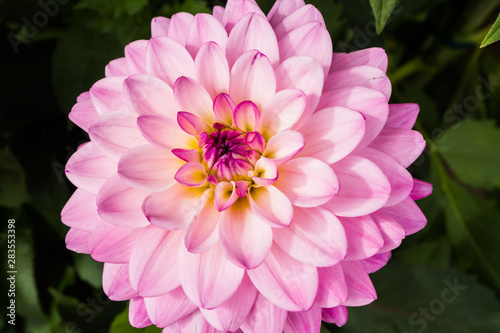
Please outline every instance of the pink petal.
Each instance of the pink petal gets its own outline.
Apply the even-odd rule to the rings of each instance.
[[[319,10],[313,6],[309,4],[299,8],[290,14],[283,18],[281,22],[274,27],[274,31],[278,40],[295,28],[304,24],[309,23],[315,21],[322,22],[320,23],[325,24],[324,20]]]
[[[314,58],[307,56],[293,56],[281,62],[281,63],[277,69],[276,74],[278,91],[285,89],[298,89],[302,91],[306,94],[306,105],[304,111],[299,120],[295,124],[294,129],[299,129],[306,123],[313,112],[316,108],[319,102],[323,87],[324,79],[325,75],[321,66]]]
[[[91,232],[97,225],[100,221],[100,217],[97,213],[96,196],[97,195],[86,192],[78,187],[61,211],[61,221],[66,225],[70,227],[79,229],[79,230]]]
[[[427,222],[426,218],[418,206],[412,199],[408,197],[400,203],[396,205],[389,207],[384,207],[381,211],[387,214],[393,218],[404,228],[406,235],[409,235],[421,230],[425,226]]]
[[[418,104],[410,103],[404,104],[389,104],[389,115],[385,126],[398,128],[405,129],[409,129],[413,128],[417,118],[420,109]]]
[[[237,22],[233,29],[231,31],[227,43],[227,48],[226,52],[229,65],[231,67],[239,57],[248,51],[253,50],[258,50],[267,57],[273,66],[277,66],[279,59],[279,53],[277,40],[273,30],[266,18],[256,13],[247,15]]]
[[[200,308],[201,312],[210,324],[217,329],[226,332],[226,331],[235,332],[238,330],[246,318],[253,306],[258,293],[247,275],[245,275],[239,287],[233,295],[224,303],[215,309],[211,310],[207,310]]]
[[[348,293],[343,270],[342,265],[339,263],[333,266],[318,268],[319,280],[318,292],[315,304],[316,306],[325,307],[333,307],[343,303],[347,300]]]
[[[389,250],[388,252],[380,253],[373,256],[369,258],[362,260],[364,266],[368,274],[369,273],[370,274],[377,271],[387,264],[388,261],[391,257],[391,253]]]
[[[332,165],[332,167],[338,177],[340,185],[340,189],[336,196],[324,206],[338,216],[347,216],[351,217],[365,215],[375,211],[384,206],[390,196],[391,190],[390,184],[383,172],[371,161],[362,157],[350,155]]]
[[[260,186],[266,186],[270,185],[276,181],[278,177],[277,165],[273,160],[265,158],[266,157],[261,157],[255,164],[255,169],[248,172],[248,176],[250,176],[255,183]]]
[[[377,225],[369,215],[354,217],[338,217],[344,228],[347,239],[347,253],[346,260],[361,260],[372,256],[379,252],[384,245],[384,239]]]
[[[413,187],[410,194],[411,199],[416,200],[418,200],[426,197],[430,195],[431,195],[433,189],[433,185],[430,183],[425,182],[417,179],[413,179]]]
[[[198,309],[191,314],[183,318],[178,321],[178,330],[166,331],[165,332],[165,328],[162,333],[194,333],[192,332],[199,333],[225,333],[218,330],[213,327],[207,322],[202,314]],[[171,325],[173,326],[177,324]]]
[[[378,211],[379,212],[372,213],[371,216],[376,224],[382,235],[384,240],[384,246],[378,252],[386,252],[392,250],[396,248],[400,245],[403,238],[405,238],[405,231],[401,225],[393,218],[388,214]]]
[[[378,68],[384,72],[388,71],[387,70],[388,59],[384,49],[376,47],[374,48],[369,48],[356,51],[346,54],[338,54],[334,53],[334,55],[331,66],[331,72],[354,67],[359,66],[369,66]]]
[[[176,80],[174,87],[174,97],[181,109],[194,114],[207,122],[211,123],[213,119],[213,109],[212,111],[213,102],[207,91],[197,82],[190,78],[183,76]]]
[[[387,178],[391,186],[391,194],[385,206],[392,206],[404,200],[411,192],[413,185],[413,179],[410,173],[404,168],[393,158],[377,150],[369,148],[366,148],[359,152],[358,155],[367,158],[376,164],[382,171]]]
[[[386,126],[374,141],[370,145],[370,147],[383,152],[389,155],[399,162],[405,169],[418,158],[424,149],[426,143],[420,132],[410,130],[387,127]]]
[[[71,156],[66,165],[65,172],[68,179],[77,187],[85,191],[92,193],[97,193],[106,180],[116,172],[116,162],[115,162],[100,151],[92,141],[83,145]]]
[[[128,76],[128,72],[125,57],[121,57],[113,60],[108,63],[105,67],[105,77],[122,76]]]
[[[195,63],[196,75],[198,81],[205,89],[214,100],[218,94],[227,93],[229,88],[229,67],[224,52],[219,45],[214,42],[208,42],[199,49],[194,62]]]
[[[130,273],[130,281],[132,286],[140,296],[147,297],[159,296],[171,291],[180,286],[180,282],[177,263],[178,250],[184,235],[182,231],[165,231],[155,226],[148,226],[139,236],[139,238],[131,254],[129,267]]]
[[[344,326],[347,322],[348,316],[348,311],[346,306],[341,305],[336,307],[330,308],[324,308],[322,312],[322,320],[329,323],[332,323],[340,327]]]
[[[265,147],[265,140],[263,136],[259,132],[253,131],[255,132],[249,132],[245,134],[245,141],[246,143],[250,148],[255,150],[261,153],[264,151]]]
[[[347,247],[346,235],[340,222],[333,214],[322,208],[300,208],[296,207],[294,210],[294,218],[289,228],[273,229],[273,239],[286,253],[298,260],[315,266],[324,267],[334,265],[345,258]]]
[[[170,19],[165,17],[160,16],[152,19],[151,24],[151,33],[152,37],[163,36],[168,36],[169,27],[170,23]]]
[[[310,117],[308,121],[300,130],[304,136],[306,144],[300,155],[319,159],[329,164],[337,162],[352,152],[360,142],[364,135],[365,131],[365,120],[361,113],[342,107],[329,107],[316,112]]]
[[[254,102],[260,110],[265,103],[276,93],[276,80],[273,68],[268,58],[260,52],[253,50],[246,53],[239,57],[231,69],[229,94],[236,104],[246,100]]]
[[[370,303],[377,298],[376,292],[366,270],[361,261],[342,261],[342,267],[344,272],[348,293],[348,300],[342,305],[351,306],[362,306]]]
[[[178,182],[182,184],[187,186],[196,187],[201,185],[206,182],[207,176],[206,170],[204,166],[200,163],[196,162],[188,162],[181,167],[177,172],[174,177]]]
[[[263,264],[254,269],[246,271],[255,286],[268,300],[282,309],[290,311],[305,311],[311,308],[315,300],[318,286],[318,273],[315,266],[306,264],[296,260],[291,257],[277,245],[273,245],[272,249]]]
[[[155,37],[150,39],[146,52],[146,64],[148,72],[149,73],[165,81],[169,86],[173,87],[174,82],[181,76],[195,77],[194,61],[186,49],[177,42],[167,37]],[[173,16],[170,27],[171,28],[175,18]],[[172,32],[170,28],[169,34]]]
[[[358,86],[360,87],[346,87],[333,90],[322,95],[318,109],[334,106],[342,106],[362,113],[366,121],[365,130],[365,134],[361,142],[358,146],[358,150],[366,146],[375,139],[383,128],[388,115],[389,109],[386,96],[382,93],[376,90]]]
[[[168,189],[162,192],[154,193],[145,199],[143,206],[143,212],[151,223],[159,227],[167,230],[184,229],[189,225],[202,208],[204,203],[201,199],[205,189],[199,188],[192,188],[177,183]]]
[[[88,246],[88,240],[92,232],[84,231],[75,228],[71,228],[66,235],[65,240],[66,247],[70,250],[79,253],[90,254],[90,250]]]
[[[224,253],[229,260],[235,265],[243,268],[250,269],[257,267],[263,262],[270,250],[272,243],[272,229],[267,225],[255,214],[251,210],[250,204],[246,198],[241,198],[221,214],[219,229],[219,242]]]
[[[324,24],[318,21],[314,21],[297,27],[286,34],[278,42],[281,62],[291,57],[300,55],[313,57],[323,68],[325,78],[328,73],[332,59],[332,52],[333,48],[331,38]]]
[[[217,184],[214,195],[215,195],[214,202],[215,208],[220,212],[224,211],[234,204],[238,198],[235,182],[231,181],[231,182],[222,181]]]
[[[137,120],[137,125],[143,136],[150,142],[161,146],[167,149],[186,148],[197,146],[197,142],[193,137],[182,130],[176,121],[164,116],[158,115],[142,115]]]
[[[94,121],[89,130],[89,134],[90,138],[101,151],[107,155],[117,160],[121,158],[126,152],[133,148],[146,143],[148,143],[141,134],[137,127],[137,114],[127,112],[117,111],[102,115]]]
[[[349,87],[360,86],[380,91],[389,99],[391,94],[392,88],[390,81],[385,72],[375,67],[365,66],[359,66],[332,72],[329,74],[325,81],[323,93],[345,87]]]
[[[128,263],[124,264],[117,264],[105,263],[103,271],[103,289],[105,293],[111,300],[116,301],[121,301],[126,300],[137,297],[137,294],[130,284]]]
[[[270,136],[270,137],[279,132],[289,129],[299,120],[303,113],[306,105],[306,96],[301,90],[295,89],[284,89],[275,94],[263,107],[260,122],[260,129]]]
[[[186,296],[182,288],[179,287],[158,297],[150,298],[145,298],[145,303],[147,310],[152,322],[159,327],[166,327],[175,323],[179,320],[190,314],[197,309],[197,306],[192,303]]]
[[[184,47],[186,44],[187,37],[192,23],[195,17],[192,14],[184,12],[180,12],[175,14],[171,18],[168,30],[168,37],[173,40],[177,42]]]
[[[136,73],[146,73],[146,49],[148,44],[148,40],[138,40],[128,44],[125,48],[125,55],[127,66],[128,72],[128,76]]]
[[[129,107],[127,102],[123,93],[123,83],[126,77],[124,76],[115,76],[102,79],[96,82],[89,90],[92,101],[97,112],[102,115],[103,114],[115,111],[128,111]]]
[[[316,159],[305,157],[300,158],[296,158],[279,167],[279,176],[277,181],[274,185],[288,197],[293,205],[301,207],[315,207],[323,204],[329,201],[339,190],[339,182],[336,175],[328,165]]]
[[[222,22],[222,20],[224,12],[224,7],[220,6],[214,6],[212,15],[216,18],[221,22]]]
[[[321,307],[316,306],[311,309],[307,311],[293,312],[289,312],[284,328],[287,333],[315,333],[320,332],[321,328],[321,319],[322,311]]]
[[[100,190],[97,196],[97,202],[98,212],[101,218],[108,222],[122,227],[131,228],[141,228],[150,224],[142,212],[141,207],[148,193],[135,189],[124,183],[122,179],[117,174],[107,180]]]
[[[81,96],[86,96],[81,99],[72,107],[71,111],[68,116],[70,120],[85,131],[88,132],[89,129],[94,120],[98,118],[99,115],[94,107],[92,100],[90,98],[90,94],[87,92],[80,95]]]
[[[260,111],[254,103],[250,101],[245,101],[238,104],[234,110],[233,118],[236,126],[244,132],[249,132],[253,131],[260,121]]]
[[[121,227],[102,221],[101,221],[93,231],[91,236],[89,239],[89,250],[90,248],[92,258],[97,261],[112,263],[128,263],[132,249],[137,240],[137,229]]]
[[[263,332],[270,333],[282,333],[287,316],[287,311],[286,311],[275,305],[266,298],[260,293],[258,293],[252,308],[241,327],[245,333],[259,333]]]
[[[193,220],[186,232],[184,240],[185,246],[189,252],[196,253],[201,253],[206,251],[215,244],[218,239],[218,224],[220,217],[219,211],[214,206],[213,201],[213,194],[206,194],[206,201],[203,207]]]
[[[211,15],[204,13],[196,14],[190,27],[186,42],[186,48],[194,59],[202,45],[208,42],[215,42],[220,46],[222,50],[226,50],[226,44],[228,37],[227,32],[219,21]]]
[[[136,74],[127,78],[124,82],[124,90],[125,96],[135,111],[140,114],[154,114],[167,116],[171,119],[175,119],[177,113],[180,109],[174,100],[172,88],[160,79],[150,75],[144,74]]]
[[[216,119],[220,121],[229,126],[232,126],[233,120],[233,116],[234,110],[236,106],[230,96],[225,93],[220,93],[215,99],[213,105],[214,114]]]
[[[264,186],[257,188],[252,188],[249,197],[252,211],[264,222],[274,228],[281,228],[289,226],[293,218],[293,208],[288,198],[274,186],[270,185],[271,186]],[[273,235],[276,236],[275,232]]]
[[[222,18],[222,23],[225,27],[228,32],[232,30],[236,23],[242,20],[243,17],[250,13],[255,13],[265,18],[265,14],[261,10],[258,5],[254,0],[229,0],[226,5],[224,11]]]
[[[215,246],[203,253],[197,254],[190,253],[181,245],[179,256],[179,268],[181,283],[186,294],[193,303],[206,309],[211,309],[219,306],[231,297],[237,290],[243,278],[245,271],[231,263],[225,256],[217,243]]]
[[[118,164],[118,172],[125,183],[137,189],[149,192],[158,192],[167,189],[175,183],[174,175],[183,163],[174,155],[168,150],[155,145],[150,144],[134,148],[127,152],[121,159]]]
[[[177,149],[172,149],[172,153],[179,158],[184,161],[189,162],[201,162],[201,158],[200,153],[197,149],[181,149],[175,148]]]
[[[285,130],[278,133],[270,138],[264,151],[262,156],[275,162],[278,166],[284,164],[292,159],[303,149],[305,141],[303,136],[300,132],[289,130]]]
[[[275,27],[280,23],[287,17],[294,12],[305,5],[304,0],[277,0],[274,4],[267,17],[272,26]]]
[[[129,321],[132,326],[138,328],[143,328],[149,326],[153,324],[150,319],[147,312],[144,302],[144,298],[141,297],[131,298],[129,305]]]
[[[197,116],[191,113],[182,111],[177,113],[177,121],[178,125],[184,132],[189,134],[193,136],[199,136],[205,132],[210,132],[210,128],[208,124]]]

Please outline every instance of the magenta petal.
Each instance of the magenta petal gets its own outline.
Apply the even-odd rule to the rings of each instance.
[[[413,179],[413,187],[410,193],[410,197],[414,200],[418,200],[427,197],[427,196],[431,195],[433,189],[433,185],[430,183],[425,182],[417,179]]]
[[[236,332],[245,320],[253,306],[258,293],[247,275],[245,275],[239,287],[233,295],[228,300],[218,307],[212,310],[208,310],[201,308],[200,309],[203,315],[212,326],[222,331]]]
[[[308,264],[320,267],[325,267],[334,265],[345,258],[347,249],[347,242],[344,230],[338,218],[327,210],[320,208],[300,208],[296,207],[294,210],[294,216],[293,221],[288,228],[273,229],[273,239],[284,251],[296,259]]]
[[[372,256],[379,252],[384,245],[384,239],[377,225],[369,215],[362,216],[349,218],[347,217],[338,217],[344,228],[347,239],[347,253],[346,260],[358,260],[367,258]]]
[[[118,172],[125,183],[137,189],[149,192],[158,192],[166,189],[172,186],[175,182],[174,175],[183,163],[174,155],[168,150],[155,145],[147,144],[149,145],[140,146],[130,150],[122,157],[118,164]]]
[[[100,151],[92,141],[83,145],[71,156],[66,165],[65,169],[66,177],[77,187],[85,191],[92,193],[97,193],[106,180],[116,172],[116,162],[115,162]]]
[[[178,43],[184,47],[186,44],[187,36],[194,18],[192,14],[184,12],[180,12],[172,15],[168,29],[168,37]]]
[[[209,131],[209,127],[205,122],[195,115],[191,113],[182,111],[177,113],[177,121],[178,125],[184,132],[193,136],[199,136],[203,133]]]
[[[388,60],[387,55],[384,49],[376,47],[359,50],[345,54],[339,54],[335,53],[332,61],[331,72],[358,66],[369,66],[378,68],[384,72],[388,71],[387,70]]]
[[[177,79],[173,88],[175,99],[182,110],[189,112],[200,118],[204,121],[210,123],[213,121],[213,102],[207,91],[196,81],[188,77],[182,76]]]
[[[278,179],[274,185],[288,197],[293,205],[301,207],[315,207],[324,204],[332,199],[336,195],[339,190],[339,182],[331,167],[319,160],[306,157],[292,159],[278,168],[279,175]]]
[[[233,114],[236,106],[230,96],[225,93],[220,93],[222,94],[217,95],[213,103],[213,108],[216,119],[220,121],[229,126],[232,126],[233,122]]]
[[[180,319],[190,314],[197,309],[197,306],[192,303],[186,296],[182,288],[179,287],[157,297],[149,298],[145,298],[144,302],[152,322],[159,327],[166,327],[176,323]]]
[[[293,311],[305,311],[311,308],[316,297],[318,286],[318,273],[315,266],[300,262],[291,257],[277,245],[273,245],[272,249],[263,264],[254,269],[246,271],[256,288],[268,299],[273,303],[284,310]]]
[[[379,209],[385,205],[390,196],[391,188],[390,184],[383,172],[374,163],[367,159],[359,156],[350,155],[332,165],[340,184],[340,189],[333,199],[324,206],[338,216],[359,216],[371,213]]]
[[[190,27],[186,42],[186,48],[194,59],[202,45],[208,42],[215,42],[220,46],[222,50],[226,50],[226,44],[228,37],[227,32],[219,21],[211,15],[205,13],[201,13],[195,15]]]
[[[146,53],[146,64],[148,72],[149,73],[165,81],[169,86],[173,87],[175,80],[181,76],[195,77],[194,61],[186,49],[177,42],[169,38],[161,36],[162,37],[155,37],[150,39]],[[173,17],[171,23],[175,22]],[[173,31],[170,29],[169,34]]]
[[[188,162],[181,167],[177,172],[174,177],[179,183],[187,186],[196,187],[201,185],[206,182],[207,176],[206,170],[204,166],[200,163],[196,162]]]
[[[272,28],[266,19],[266,18],[256,13],[246,15],[246,16],[239,20],[230,32],[227,44],[227,50],[226,50],[228,62],[230,67],[234,64],[237,59],[246,52],[252,50],[257,50],[266,55],[273,66],[278,65],[279,57],[278,42],[275,34]]]
[[[373,256],[369,258],[362,260],[364,266],[368,274],[369,273],[370,274],[377,271],[387,264],[387,263],[391,257],[391,253],[389,250],[388,252],[380,253]]]
[[[65,240],[66,247],[70,250],[75,252],[80,253],[90,254],[90,250],[88,245],[88,241],[91,235],[91,232],[87,231],[80,230],[75,228],[71,228],[66,235]]]
[[[330,308],[324,308],[322,312],[322,320],[329,323],[333,323],[339,327],[343,326],[347,323],[348,315],[348,311],[346,306],[341,305],[336,307]]]
[[[374,301],[377,297],[374,287],[361,261],[345,261],[341,262],[344,273],[348,292],[348,300],[342,305],[351,306],[361,306],[366,305]]]
[[[102,115],[94,121],[89,130],[89,135],[92,142],[105,154],[117,160],[121,158],[126,152],[133,148],[148,143],[141,134],[137,127],[137,114],[128,112],[117,111]]]
[[[272,243],[272,232],[271,227],[267,225],[255,214],[251,210],[250,204],[246,198],[241,198],[221,214],[219,229],[219,240],[222,250],[229,260],[237,266],[248,269],[254,268],[258,266],[263,262],[270,250]]]
[[[138,240],[131,254],[129,267],[131,284],[140,296],[149,297],[160,296],[176,288],[180,285],[180,281],[178,271],[177,260],[179,246],[181,245],[184,234],[180,231],[165,231],[155,226],[149,226],[138,236]]]
[[[153,324],[150,319],[147,312],[144,302],[144,298],[141,297],[131,298],[129,305],[129,321],[132,326],[137,328],[141,328],[149,326]]]
[[[128,71],[128,75],[139,73],[146,73],[146,63],[145,58],[148,41],[146,40],[138,40],[128,44],[125,48],[125,57]]]
[[[405,169],[412,164],[420,155],[424,149],[426,143],[421,133],[411,130],[387,127],[386,126],[374,141],[370,145],[370,147],[381,151],[396,159]]]
[[[263,332],[270,333],[282,333],[287,316],[287,311],[275,305],[266,298],[260,293],[258,293],[252,308],[241,327],[245,333],[259,333]]]
[[[97,226],[100,221],[100,217],[97,213],[96,195],[87,192],[79,188],[77,188],[62,210],[61,215],[61,221],[66,225],[70,227],[79,229],[79,230],[91,232]]]
[[[289,312],[284,328],[285,332],[290,333],[318,333],[321,329],[321,321],[322,311],[321,307],[315,306],[307,311]]]
[[[406,235],[409,235],[421,230],[425,226],[427,222],[426,218],[416,203],[409,197],[400,203],[396,205],[389,207],[385,207],[380,210],[387,214],[393,218],[404,228]]]
[[[170,19],[165,17],[160,16],[152,19],[151,24],[151,35],[152,37],[163,36],[168,36],[168,32],[170,23]]]
[[[128,262],[133,248],[137,240],[137,229],[122,227],[101,221],[93,231],[91,236],[89,239],[89,250],[90,248],[92,258],[97,261],[112,263],[126,263]]]
[[[261,153],[264,151],[265,145],[265,140],[263,136],[262,136],[260,132],[247,132],[245,136],[245,141],[246,143],[250,148],[255,150]]]
[[[227,209],[235,203],[238,197],[236,190],[236,186],[235,182],[231,181],[231,182],[222,181],[217,184],[215,189],[214,198],[214,205],[217,210],[221,212]]]
[[[219,306],[231,297],[237,290],[244,276],[245,270],[235,266],[227,259],[217,243],[212,248],[201,254],[196,254],[190,253],[181,245],[178,261],[181,283],[186,294],[193,303],[206,309],[211,309]]]
[[[244,132],[249,132],[253,131],[255,127],[259,124],[260,120],[260,112],[257,107],[253,102],[249,101],[245,101],[238,104],[234,110],[233,118],[236,126]]]
[[[403,238],[405,238],[405,231],[403,227],[393,218],[390,215],[380,211],[377,212],[373,213],[372,212],[371,216],[379,229],[384,240],[384,246],[380,250],[380,252],[386,252],[392,250],[396,248],[400,245]]]
[[[223,93],[227,93],[229,88],[229,66],[223,50],[221,47],[214,42],[208,42],[201,47],[195,59],[195,67],[198,81],[205,89],[214,100],[217,95]]]
[[[341,263],[339,263],[333,266],[318,268],[319,280],[318,292],[315,305],[327,308],[337,306],[343,303],[347,300],[348,294],[347,287]]]
[[[100,190],[97,196],[97,210],[101,218],[110,223],[127,228],[141,228],[150,224],[140,209],[148,193],[135,189],[124,183],[117,174],[107,180]]]
[[[417,118],[420,109],[418,104],[410,103],[403,104],[389,104],[389,115],[385,126],[398,128],[405,129],[409,129],[413,128]]]
[[[105,263],[104,265],[102,283],[103,281],[103,289],[105,293],[111,300],[116,301],[121,301],[126,300],[137,297],[137,294],[130,284],[128,263],[124,264],[117,264]]]

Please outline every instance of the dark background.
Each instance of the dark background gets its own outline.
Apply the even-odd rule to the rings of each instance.
[[[388,75],[393,83],[391,102],[415,102],[421,105],[421,111],[415,128],[423,133],[427,141],[427,149],[410,169],[414,176],[434,184],[434,194],[418,203],[428,218],[428,225],[424,230],[405,239],[385,269],[371,275],[380,298],[371,305],[351,310],[348,324],[342,329],[324,325],[323,332],[366,332],[373,333],[445,332],[500,333],[500,218],[500,130],[497,125],[500,119],[500,42],[481,49],[479,45],[497,17],[500,7],[500,0],[403,0],[397,5],[380,37],[376,32],[369,0],[316,0],[310,2],[321,10],[333,39],[336,52],[346,52],[373,46],[385,47],[389,57]],[[60,211],[74,189],[64,175],[64,164],[79,145],[88,140],[87,135],[67,119],[76,97],[103,76],[105,63],[123,55],[124,46],[135,39],[149,38],[150,19],[157,15],[170,16],[178,11],[209,12],[214,5],[225,5],[222,1],[208,2],[200,0],[41,0],[0,0],[0,213],[2,224],[0,239],[3,272],[7,271],[7,231],[9,219],[15,219],[16,241],[16,326],[8,325],[5,314],[0,315],[0,332],[160,332],[155,328],[137,330],[128,325],[126,302],[110,302],[102,292],[101,281],[102,264],[94,262],[88,255],[78,255],[65,248],[64,238],[68,228],[60,222]],[[7,313],[9,284],[3,278],[0,287],[2,313]],[[266,13],[273,4],[270,0],[257,1]]]

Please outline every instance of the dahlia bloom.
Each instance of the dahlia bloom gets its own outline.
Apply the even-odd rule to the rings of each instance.
[[[125,47],[125,56],[108,63],[105,77],[80,96],[68,117],[89,134],[90,141],[80,147],[67,163],[66,175],[77,188],[62,211],[62,222],[71,227],[66,238],[67,248],[104,262],[103,287],[110,300],[129,300],[130,323],[138,328],[154,324],[166,333],[221,332],[269,333],[320,332],[321,320],[341,326],[347,321],[347,307],[369,305],[377,296],[368,274],[384,266],[403,238],[421,229],[427,221],[413,200],[430,195],[431,185],[413,178],[406,169],[420,154],[426,145],[420,133],[411,130],[419,110],[417,104],[388,104],[392,86],[386,75],[387,57],[383,49],[373,48],[345,54],[333,53],[331,39],[319,10],[301,0],[278,0],[267,17],[253,0],[229,0],[225,8],[215,6],[213,15],[180,13],[152,20],[152,39],[134,41]]]

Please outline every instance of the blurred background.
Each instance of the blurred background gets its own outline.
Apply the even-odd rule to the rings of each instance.
[[[415,128],[427,139],[427,149],[410,169],[414,176],[434,184],[434,194],[418,203],[428,218],[428,226],[423,230],[405,239],[401,247],[395,250],[388,266],[371,276],[379,296],[371,306],[349,309],[349,322],[342,328],[324,325],[322,332],[363,332],[376,333],[447,332],[500,333],[500,127],[500,42],[481,48],[481,43],[494,23],[500,9],[500,0],[400,0],[388,17],[390,9],[374,12],[368,0],[311,0],[322,12],[333,39],[336,52],[348,52],[372,46],[384,47],[389,57],[388,75],[393,83],[391,102],[415,102],[422,108]],[[0,197],[2,273],[7,272],[7,238],[9,219],[15,219],[16,241],[16,326],[7,324],[9,281],[4,277],[0,282],[1,306],[0,331],[45,333],[162,332],[158,328],[134,329],[128,323],[126,302],[110,302],[102,291],[101,278],[102,264],[95,262],[87,255],[75,254],[65,248],[64,238],[68,228],[60,222],[60,210],[75,189],[64,176],[64,164],[79,145],[88,140],[87,134],[70,122],[67,116],[78,95],[104,76],[104,67],[110,60],[123,56],[124,46],[136,39],[149,38],[150,19],[156,16],[170,16],[178,11],[209,12],[214,5],[224,5],[224,1],[182,0],[0,0]],[[260,7],[266,12],[272,7],[272,0],[259,0]],[[395,1],[370,1],[387,5]]]

